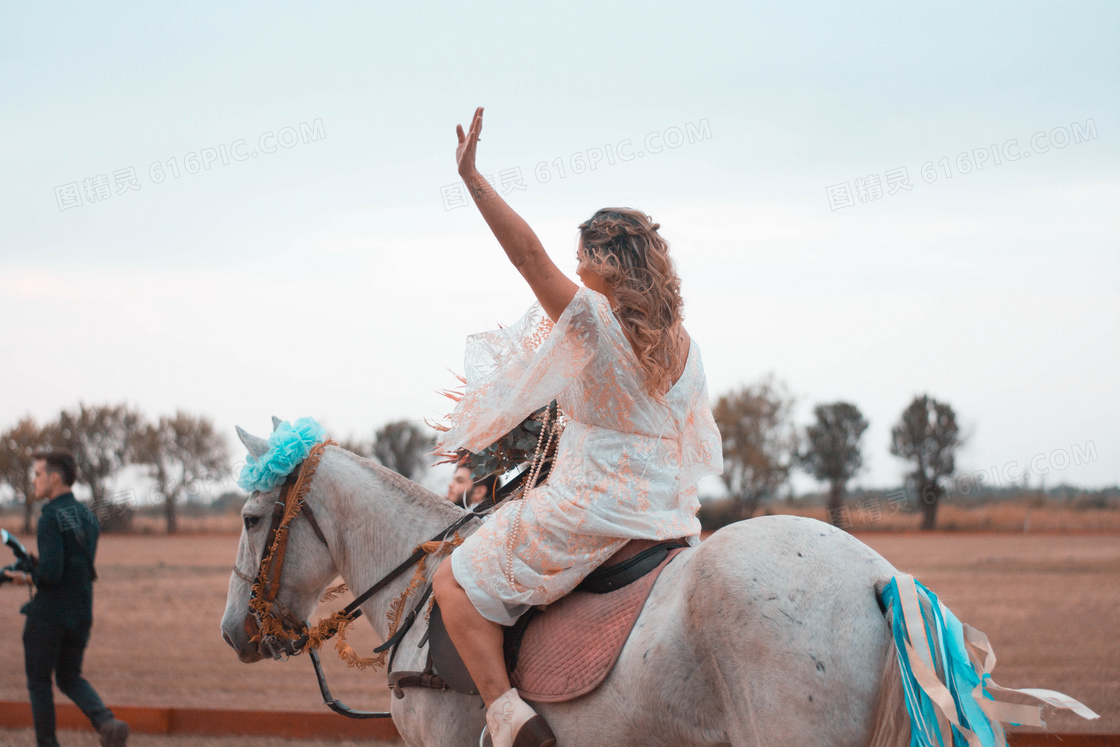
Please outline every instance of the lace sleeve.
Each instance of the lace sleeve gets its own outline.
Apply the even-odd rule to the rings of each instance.
[[[699,353],[696,357],[697,374],[699,383],[682,426],[681,439],[682,448],[681,461],[681,489],[695,491],[700,478],[706,475],[720,475],[723,471],[722,437],[715,422],[708,396],[706,379]]]
[[[450,416],[450,429],[440,437],[437,449],[449,452],[463,447],[477,453],[506,434],[530,414],[554,399],[576,380],[594,356],[599,343],[604,297],[581,287],[554,325],[537,303],[512,327],[472,335],[467,339],[465,357],[466,392]]]

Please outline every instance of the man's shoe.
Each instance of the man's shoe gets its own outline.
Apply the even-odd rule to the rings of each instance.
[[[127,723],[118,719],[114,718],[104,723],[99,727],[100,741],[102,747],[125,747],[130,731]]]
[[[482,744],[486,747],[553,747],[556,743],[556,738],[543,718],[521,699],[515,688],[511,688],[491,704],[486,715],[487,726],[483,735]]]

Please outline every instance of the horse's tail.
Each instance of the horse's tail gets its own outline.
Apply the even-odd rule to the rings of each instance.
[[[874,720],[872,745],[907,745],[912,731],[923,744],[981,744],[1007,745],[1002,722],[1042,727],[1041,704],[1070,710],[1089,720],[1099,716],[1067,695],[1046,690],[1008,690],[991,681],[990,672],[996,659],[985,634],[958,620],[932,592],[909,575],[899,574],[876,584],[876,591],[893,644],[888,650]],[[1040,705],[1019,705],[993,698],[992,692],[1010,691],[1031,697]]]
[[[883,668],[879,680],[879,687],[872,724],[872,732],[868,747],[906,747],[910,744],[911,736],[910,717],[906,706],[900,667],[892,639],[893,613],[887,610],[888,642],[885,652]],[[881,595],[882,588],[888,582],[885,580],[876,585],[876,596]]]

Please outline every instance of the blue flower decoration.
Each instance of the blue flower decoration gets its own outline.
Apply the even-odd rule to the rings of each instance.
[[[294,424],[283,420],[268,437],[269,450],[258,459],[248,454],[245,465],[240,472],[237,483],[246,492],[266,492],[281,484],[294,469],[307,457],[314,446],[325,440],[325,430],[314,418],[304,417],[296,420]]]

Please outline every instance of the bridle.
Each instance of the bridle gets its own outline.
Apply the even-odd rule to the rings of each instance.
[[[328,439],[312,448],[307,457],[286,478],[272,512],[270,525],[255,578],[233,565],[234,573],[250,584],[250,597],[243,625],[251,643],[259,643],[277,659],[308,652],[315,668],[324,702],[334,711],[353,718],[392,718],[389,712],[357,711],[331,697],[317,652],[321,645],[347,627],[362,614],[360,606],[430,554],[441,549],[466,523],[492,508],[500,498],[492,495],[426,542],[418,546],[411,555],[343,608],[313,626],[301,619],[277,600],[291,523],[300,515],[306,517],[317,537],[330,553],[330,546],[305,498],[325,447],[337,443]],[[373,650],[378,655],[390,650],[390,657],[419,614],[431,591],[430,584],[405,619],[385,642]]]
[[[390,686],[398,697],[403,697],[399,687],[414,686],[447,689],[447,684],[432,670],[431,653],[424,672],[392,672],[392,665],[398,646],[423,609],[432,591],[432,583],[425,578],[425,562],[428,554],[444,554],[463,542],[457,531],[472,520],[490,512],[501,502],[514,495],[523,495],[547,477],[552,465],[548,447],[563,426],[548,427],[552,405],[547,409],[530,467],[500,488],[492,484],[489,496],[427,541],[417,546],[412,554],[340,610],[311,626],[277,600],[291,524],[300,514],[306,517],[316,535],[330,554],[331,548],[306,499],[325,447],[338,444],[330,438],[314,445],[306,457],[288,473],[273,508],[270,524],[255,577],[244,572],[234,564],[232,571],[250,585],[248,608],[243,624],[250,643],[257,643],[277,660],[307,652],[313,664],[324,703],[334,711],[352,718],[391,718],[391,712],[355,711],[331,696],[317,652],[324,642],[337,635],[336,647],[341,657],[351,666],[381,665],[387,651]],[[360,659],[345,643],[345,630],[362,614],[360,606],[415,565],[416,571],[400,598],[392,606],[395,616],[391,621],[388,640],[374,649],[377,659]],[[418,599],[402,621],[405,605],[414,591]],[[330,589],[322,602],[346,587]]]
[[[274,504],[269,527],[255,579],[242,571],[234,564],[233,571],[250,584],[250,599],[243,625],[252,642],[263,642],[262,648],[272,650],[274,658],[282,658],[284,646],[291,649],[293,643],[307,632],[308,625],[277,600],[289,535],[290,524],[301,512],[306,517],[317,537],[329,551],[330,547],[311,509],[305,499],[323,450],[327,446],[336,442],[328,440],[316,445],[302,462],[288,475]],[[298,649],[289,653],[300,653]]]

